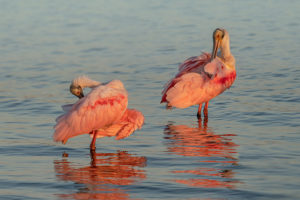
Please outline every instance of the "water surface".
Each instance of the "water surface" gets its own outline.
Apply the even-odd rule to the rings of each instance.
[[[0,64],[0,170],[0,199],[299,199],[300,175],[300,135],[299,131],[300,113],[300,67],[298,63],[300,39],[300,2],[291,0],[282,2],[274,1],[149,1],[134,0],[129,2],[117,1],[71,1],[1,1]],[[141,110],[147,119],[143,128],[124,140],[116,141],[110,137],[97,141],[97,152],[91,156],[89,152],[90,138],[86,135],[73,138],[65,145],[54,143],[52,137],[55,118],[62,113],[60,106],[77,101],[67,90],[74,76],[85,74],[102,83],[116,78],[122,80],[129,93],[129,107]],[[199,123],[196,119],[197,108],[166,110],[159,103],[163,84],[176,73],[178,64],[188,57],[198,55],[203,51],[211,52],[211,34],[216,27],[224,27],[229,31],[231,38],[231,47],[237,61],[237,79],[231,89],[210,102],[208,121]]]

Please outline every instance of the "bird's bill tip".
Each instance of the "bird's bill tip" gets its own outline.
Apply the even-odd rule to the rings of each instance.
[[[84,96],[83,92],[80,92],[79,96],[78,94],[79,99],[83,98]]]

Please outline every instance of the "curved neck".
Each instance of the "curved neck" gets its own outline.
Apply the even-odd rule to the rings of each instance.
[[[226,42],[221,45],[220,50],[220,56],[219,56],[224,62],[226,64],[229,66],[234,68],[235,66],[235,59],[233,55],[231,54],[230,47],[229,38]]]
[[[82,88],[86,88],[87,87],[92,88],[100,85],[101,83],[97,81],[95,81],[86,76],[80,76],[76,78],[73,81],[73,83],[74,85],[78,85],[82,87]]]
[[[84,83],[86,84],[82,86],[83,88],[87,87],[92,88],[100,85],[101,83],[97,81],[91,80],[91,79],[88,81]]]
[[[220,58],[224,59],[225,61],[226,59],[227,58],[233,56],[231,55],[230,46],[229,40],[227,40],[227,41],[222,44],[221,43],[220,50],[221,55],[220,53]]]

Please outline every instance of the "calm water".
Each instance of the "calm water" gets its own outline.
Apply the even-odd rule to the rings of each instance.
[[[12,1],[0,1],[0,125],[0,199],[210,199],[300,199],[300,67],[299,63],[300,29],[300,1],[176,1],[57,1]],[[147,118],[142,130],[136,132],[125,140],[119,141],[109,138],[98,140],[96,155],[89,155],[89,137],[85,135],[72,139],[65,145],[54,143],[52,139],[54,120],[62,112],[60,106],[77,100],[68,91],[70,81],[76,76],[86,74],[96,80],[103,82],[118,78],[123,81],[130,94],[129,107],[141,110]],[[225,27],[231,35],[232,52],[236,56],[238,77],[232,88],[210,102],[208,123],[198,123],[196,119],[196,107],[180,110],[167,111],[159,103],[163,84],[176,73],[178,64],[190,56],[198,55],[203,51],[211,51],[211,33],[217,27]]]

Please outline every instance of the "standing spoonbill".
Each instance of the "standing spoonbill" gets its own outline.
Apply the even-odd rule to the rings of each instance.
[[[95,146],[96,138],[116,136],[117,140],[125,138],[132,134],[136,129],[140,129],[144,122],[144,117],[142,113],[134,109],[127,109],[128,99],[128,94],[122,82],[118,80],[114,80],[105,84],[92,80],[86,76],[79,76],[73,80],[70,86],[70,92],[80,99],[74,104],[62,106],[65,113],[60,116],[56,119],[57,124],[54,126],[55,130],[53,137],[54,141],[59,142],[59,141],[65,144],[69,138],[84,134],[90,134],[92,141],[90,145],[91,152],[95,150]],[[87,87],[91,88],[91,90],[85,97],[82,89]]]
[[[209,101],[231,87],[236,78],[235,59],[230,50],[230,41],[228,32],[224,29],[217,28],[213,33],[213,47],[212,54],[204,53],[200,56],[192,57],[184,61],[179,67],[179,71],[176,76],[166,83],[162,92],[162,96],[161,103],[166,102],[167,104],[167,108],[175,107],[180,108],[186,108],[195,105],[199,105],[197,117],[201,118],[202,103],[206,103],[203,111],[206,119],[208,116],[208,105]],[[220,47],[220,53],[217,52]]]

